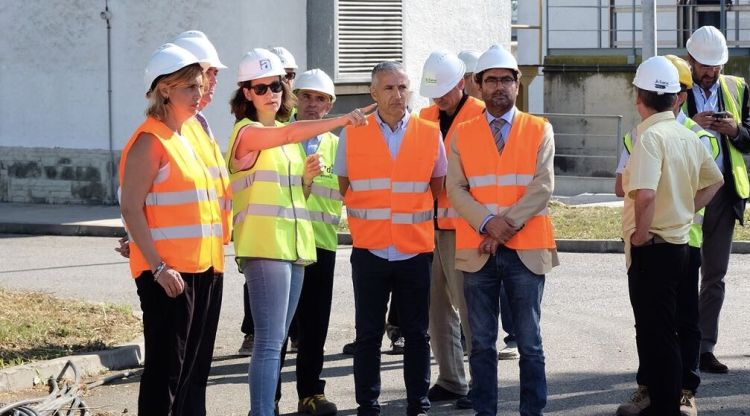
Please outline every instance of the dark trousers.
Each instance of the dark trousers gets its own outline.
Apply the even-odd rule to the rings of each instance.
[[[296,313],[290,329],[296,325],[298,337],[298,349],[296,365],[297,392],[300,399],[319,394],[324,394],[325,381],[320,379],[324,360],[324,347],[327,336],[331,309],[336,253],[333,251],[317,248],[317,262],[305,268],[303,286]],[[286,342],[281,354],[281,368],[283,368],[286,354]],[[277,401],[281,398],[280,380],[277,389]]]
[[[682,363],[682,389],[689,390],[695,394],[700,383],[699,358],[701,335],[698,325],[698,287],[699,271],[701,264],[701,254],[699,248],[689,247],[687,278],[681,280],[677,292],[677,331]],[[643,366],[639,366],[636,378],[639,385],[646,385],[646,379]]]
[[[628,273],[629,288],[631,304],[634,312],[636,331],[636,342],[640,363],[651,400],[651,405],[642,415],[679,416],[680,397],[682,384],[682,364],[680,347],[677,335],[678,294],[683,281],[687,279],[688,246],[663,243],[631,248],[631,263]]]
[[[243,312],[244,310],[243,319],[241,325],[241,332],[247,335],[254,334],[254,327],[252,313],[250,308],[249,299],[249,294],[247,286],[247,283],[244,283],[243,288]]]
[[[214,273],[212,268],[205,272],[196,274],[183,273],[182,277],[185,282],[185,291],[175,298],[170,298],[159,284],[154,281],[152,272],[144,272],[135,280],[142,310],[145,342],[145,355],[144,370],[141,377],[138,402],[138,415],[206,415],[205,400],[207,381],[210,369],[222,298],[223,275]]]
[[[392,305],[398,312],[401,334],[405,339],[404,358],[404,377],[407,399],[407,415],[414,415],[428,410],[430,405],[427,395],[430,378],[430,355],[428,329],[428,318],[432,253],[423,253],[406,260],[390,262],[376,256],[365,249],[354,248],[351,255],[352,273],[355,301],[356,340],[354,359],[355,394],[358,405],[358,415],[380,415],[379,397],[381,386],[380,371],[382,338],[389,295],[392,291]]]

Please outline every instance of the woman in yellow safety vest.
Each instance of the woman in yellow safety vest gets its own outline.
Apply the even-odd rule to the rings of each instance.
[[[288,85],[280,80],[286,73],[279,58],[269,50],[257,48],[247,53],[239,64],[238,87],[230,103],[236,121],[229,143],[227,158],[233,195],[234,246],[238,265],[246,279],[255,330],[254,348],[249,371],[251,415],[270,416],[274,415],[274,399],[279,373],[280,352],[300,296],[304,266],[316,261],[315,239],[305,201],[313,179],[321,170],[319,158],[314,155],[307,157],[298,142],[348,124],[366,125],[365,112],[373,108],[357,109],[347,115],[327,120],[299,121],[287,126],[277,120],[287,120],[296,101]]]
[[[206,166],[183,134],[184,123],[196,114],[201,100],[204,82],[204,69],[194,55],[177,45],[169,43],[159,48],[151,57],[145,72],[145,77],[148,101],[147,118],[135,132],[123,150],[119,170],[121,189],[121,212],[131,240],[129,258],[131,273],[135,281],[142,308],[146,356],[138,402],[138,414],[205,414],[205,382],[210,366],[221,301],[224,263],[222,213],[213,179]]]

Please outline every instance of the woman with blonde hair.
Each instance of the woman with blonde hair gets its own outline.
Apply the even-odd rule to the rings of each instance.
[[[288,85],[280,80],[286,73],[279,58],[269,50],[257,48],[251,51],[240,61],[237,89],[231,101],[231,110],[237,120],[230,139],[227,157],[233,193],[234,246],[238,264],[246,279],[255,330],[254,348],[249,371],[251,414],[265,416],[274,415],[274,398],[279,375],[280,353],[300,296],[304,266],[316,260],[315,240],[305,200],[310,191],[313,178],[321,172],[319,156],[315,154],[307,157],[299,142],[339,127],[366,124],[365,113],[375,107],[357,109],[346,115],[326,120],[300,121],[285,126],[277,120],[287,120],[296,101]]]
[[[179,46],[169,43],[159,48],[151,57],[145,72],[148,106],[146,119],[135,132],[123,150],[119,170],[121,189],[121,211],[131,240],[129,262],[141,304],[145,343],[145,361],[138,399],[138,415],[205,415],[205,381],[196,378],[194,369],[210,366],[222,295],[224,261],[221,211],[213,181],[207,168],[181,133],[184,123],[197,114],[204,86],[204,69],[194,55]]]

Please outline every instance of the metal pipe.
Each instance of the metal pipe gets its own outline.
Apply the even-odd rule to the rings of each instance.
[[[642,12],[642,60],[645,60],[656,55],[657,53],[656,9],[655,0],[642,0],[641,4]]]
[[[100,17],[106,21],[107,39],[107,100],[108,146],[111,171],[108,172],[109,185],[108,194],[110,202],[116,202],[115,191],[114,175],[116,171],[114,152],[113,135],[112,110],[112,76],[111,53],[111,21],[112,15],[108,8],[108,0],[105,0],[105,10],[100,13]]]

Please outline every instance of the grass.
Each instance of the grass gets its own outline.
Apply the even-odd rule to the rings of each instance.
[[[134,317],[129,306],[105,304],[95,304],[73,300],[63,300],[40,292],[17,292],[0,288],[0,364],[0,368],[18,365],[37,360],[50,359],[72,354],[103,350],[133,339],[142,332],[140,320]]]
[[[570,206],[554,201],[550,203],[550,208],[556,239],[581,239],[585,240],[596,239],[620,239],[622,226],[621,208],[609,207],[592,207]],[[744,227],[737,225],[735,229],[734,241],[750,241],[750,225]],[[339,232],[348,232],[348,224],[343,220],[339,227]],[[745,223],[750,224],[750,216],[746,211],[745,218]]]

